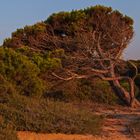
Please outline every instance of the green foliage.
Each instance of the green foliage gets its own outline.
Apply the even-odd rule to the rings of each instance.
[[[16,29],[18,30],[12,33],[12,37],[23,37],[21,36],[28,37],[30,35],[32,35],[44,32],[46,31],[46,26],[43,22],[39,22],[34,25],[32,26],[26,26],[22,29]]]
[[[54,24],[54,22],[58,23],[56,22],[61,22],[62,24],[62,22],[66,23],[67,21],[68,24],[72,22],[74,23],[75,21],[77,23],[82,19],[86,18],[85,12],[82,10],[74,10],[70,12],[61,12],[52,14],[45,22],[45,23]]]
[[[11,46],[12,42],[12,38],[6,38],[5,40],[4,38],[3,45],[6,46]]]
[[[34,34],[41,33],[46,31],[46,24],[43,23],[43,22],[39,22],[34,25],[32,26],[25,26],[24,28],[24,32],[27,33],[28,36],[28,32],[30,34]]]
[[[110,7],[107,7],[99,5],[98,5],[96,6],[89,7],[83,10],[74,10],[70,12],[61,12],[52,14],[45,22],[47,25],[48,23],[51,24],[56,30],[56,28],[62,30],[66,32],[68,32],[72,33],[81,29],[81,28],[88,29],[95,29],[96,27],[100,30],[101,27],[102,31],[103,32],[104,32],[103,30],[107,30],[102,28],[108,28],[106,24],[106,23],[110,24],[108,20],[109,15],[111,20],[113,18],[116,16],[117,19],[121,21],[117,23],[122,23],[120,22],[124,21],[124,23],[131,26],[132,28],[133,22],[132,18],[131,18],[127,16],[123,16],[119,11],[116,10],[112,11],[114,10]],[[103,18],[106,17],[104,20],[103,22],[102,19]],[[103,25],[104,23],[104,27],[102,27]],[[97,18],[100,17],[100,19]],[[113,20],[112,23],[113,25]],[[57,24],[57,28],[56,26]]]
[[[47,57],[46,54],[41,56],[42,55],[36,54],[38,53],[33,53],[31,60],[40,68],[41,72],[45,72],[51,69],[56,69],[61,67],[61,59],[57,58],[50,58],[50,53]]]
[[[113,11],[111,7],[107,7],[99,5],[95,5],[97,6],[92,6],[85,9],[84,8],[84,13],[85,11],[86,15],[90,15],[98,13],[100,13],[105,14],[103,13],[107,14],[111,13]]]
[[[28,46],[24,46],[21,48],[16,49],[16,52],[18,52],[28,57],[30,61],[32,61],[40,70],[40,72],[45,72],[52,69],[56,69],[61,67],[62,66],[61,63],[61,58],[64,57],[64,50],[61,49],[57,49],[53,51],[48,51],[43,53],[37,52],[32,51]]]
[[[0,62],[1,60],[0,67],[0,74],[3,75],[4,79],[8,80],[7,81],[15,86],[17,92],[24,95],[34,96],[38,96],[39,97],[43,94],[44,90],[44,87],[43,82],[38,76],[38,75],[40,71],[38,67],[34,64],[25,56],[18,53],[11,49],[5,48],[0,48]]]
[[[24,29],[17,29],[16,31],[12,33],[12,37],[21,37],[23,35],[24,31]]]
[[[70,13],[68,12],[59,12],[59,14],[55,13],[50,16],[49,17],[46,22],[52,23],[55,18],[55,20],[56,22],[61,20],[62,19],[66,21],[68,21],[68,20],[70,17]]]
[[[45,34],[47,30],[46,28],[46,24],[42,22],[39,22],[32,26],[25,26],[24,28],[18,29],[14,32],[12,34],[12,38],[8,38],[4,40],[3,46],[5,46],[11,48],[19,48],[25,45],[25,46],[29,46],[34,45],[38,42],[38,36],[41,34]]]

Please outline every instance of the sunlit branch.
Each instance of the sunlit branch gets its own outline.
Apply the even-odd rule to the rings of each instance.
[[[136,65],[131,61],[128,61],[129,64],[134,67],[135,71],[135,74],[132,79],[134,80],[138,74],[138,69]]]

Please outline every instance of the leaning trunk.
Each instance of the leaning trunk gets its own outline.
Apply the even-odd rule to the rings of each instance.
[[[124,102],[122,103],[124,103],[129,106],[130,104],[130,97],[128,93],[127,94],[127,90],[125,93],[124,89],[123,91],[118,81],[114,80],[116,81],[111,81],[109,82],[111,86],[111,87],[116,95],[118,97],[119,97],[120,100]]]
[[[139,101],[135,98],[134,93],[134,87],[133,83],[134,82],[130,83],[130,92],[127,91],[121,86],[119,81],[117,80],[113,80],[115,81],[109,81],[110,84],[112,88],[116,95],[117,96],[118,96],[121,101],[124,101],[122,102],[128,106],[132,107],[136,107],[140,106],[140,105]]]
[[[116,77],[115,71],[115,67],[114,64],[111,63],[110,76],[115,79],[112,80],[110,81],[109,82],[112,88],[115,93],[119,98],[120,100],[124,102],[124,104],[128,105],[127,106],[133,107],[137,107],[139,106],[140,108],[140,103],[135,97],[134,82],[134,80],[129,77],[123,77],[123,76],[117,79],[118,78],[114,78]],[[129,84],[130,90],[128,91],[121,85],[119,80],[123,80],[123,79],[127,81]]]

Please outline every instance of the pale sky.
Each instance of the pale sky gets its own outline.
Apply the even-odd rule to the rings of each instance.
[[[140,11],[140,0],[0,0],[0,20],[1,18],[0,25],[0,43],[2,44],[3,40],[8,37],[10,37],[11,33],[17,29],[17,28],[21,28],[25,26],[26,25],[31,25],[37,22],[46,20],[48,16],[55,12],[64,11],[70,11],[74,9],[79,9],[97,5],[111,6],[114,9],[116,9],[125,14],[133,18],[135,23],[134,26],[135,34],[132,42],[127,49],[124,54],[125,59],[140,59],[140,46],[139,48],[140,40]]]

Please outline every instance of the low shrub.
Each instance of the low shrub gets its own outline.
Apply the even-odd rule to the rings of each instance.
[[[29,98],[20,95],[16,95],[14,96],[16,97],[12,96],[7,104],[0,104],[0,111],[1,109],[0,115],[2,116],[16,128],[16,130],[25,131],[31,131],[47,133],[69,133],[74,134],[72,133],[81,134],[87,134],[85,133],[91,134],[95,134],[99,133],[101,129],[102,119],[101,117],[95,115],[87,109],[88,110],[80,108],[79,109],[70,103],[59,102],[57,101],[52,101],[48,100],[46,101],[42,99],[39,100],[34,98],[27,99]]]
[[[70,81],[61,83],[62,84],[58,84],[58,86],[54,87],[53,88],[51,91],[46,93],[45,96],[45,97],[50,98],[55,100],[64,101],[84,101],[90,101],[99,103],[114,104],[118,103],[118,99],[114,93],[113,92],[108,82],[97,79],[96,79],[92,81],[84,79],[78,81],[74,80]]]

